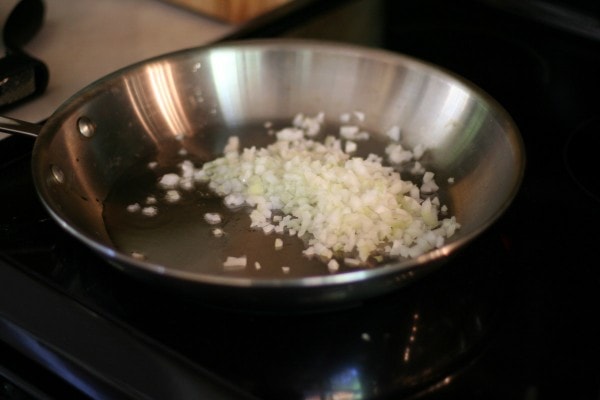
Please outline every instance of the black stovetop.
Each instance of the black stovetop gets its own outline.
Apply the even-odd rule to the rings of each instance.
[[[229,38],[273,36],[309,37],[352,42],[409,54],[447,67],[483,88],[505,107],[520,128],[526,148],[527,166],[522,188],[513,203],[499,221],[439,271],[397,292],[322,312],[279,314],[226,309],[187,298],[132,278],[113,268],[61,229],[45,212],[35,193],[29,170],[32,140],[15,136],[0,142],[0,377],[3,383],[0,395],[9,398],[150,398],[367,399],[408,398],[431,399],[597,399],[600,394],[600,330],[595,322],[600,312],[600,275],[596,247],[600,242],[600,194],[595,155],[600,143],[600,10],[593,4],[564,5],[559,2],[425,1],[332,0],[327,2],[297,1],[246,26]]]

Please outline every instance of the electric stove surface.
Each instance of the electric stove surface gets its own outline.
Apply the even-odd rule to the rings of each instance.
[[[600,311],[600,276],[596,247],[600,241],[600,194],[595,156],[600,143],[600,38],[593,22],[583,29],[577,21],[598,21],[598,10],[547,3],[548,15],[527,8],[527,2],[499,4],[485,1],[429,1],[418,2],[359,0],[352,1],[300,2],[259,19],[228,38],[305,37],[352,42],[404,53],[432,62],[465,77],[489,93],[511,114],[521,131],[526,148],[527,166],[521,190],[503,217],[440,270],[394,293],[318,312],[266,313],[229,309],[191,299],[132,278],[107,263],[61,229],[46,213],[33,188],[29,166],[33,141],[16,136],[0,141],[0,353],[0,373],[5,397],[133,398],[378,399],[597,399],[600,394],[600,330],[596,321]]]

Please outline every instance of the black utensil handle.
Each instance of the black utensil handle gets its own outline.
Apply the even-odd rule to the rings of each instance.
[[[0,59],[0,109],[3,110],[9,107],[15,106],[26,100],[30,99],[39,95],[44,92],[48,84],[49,78],[49,72],[47,66],[42,62],[23,53],[11,53],[10,55]]]
[[[21,0],[16,5],[9,15],[3,28],[3,42],[7,53],[18,51],[24,48],[27,43],[36,35],[42,26],[45,14],[45,7],[42,0]]]
[[[48,85],[49,73],[47,66],[41,61],[28,55],[23,48],[36,34],[42,26],[45,10],[43,0],[21,0],[12,11],[7,19],[3,28],[2,37],[6,53],[5,57],[0,60],[0,110],[4,111],[43,93]]]

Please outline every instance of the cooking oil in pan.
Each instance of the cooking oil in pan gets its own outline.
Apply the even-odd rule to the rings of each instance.
[[[305,244],[301,238],[284,234],[265,234],[262,230],[250,228],[249,209],[233,210],[225,205],[222,198],[216,195],[204,184],[195,184],[192,190],[177,190],[179,197],[175,202],[170,201],[156,185],[160,177],[167,173],[174,172],[182,161],[192,161],[195,168],[200,168],[203,162],[210,160],[221,154],[228,137],[234,135],[239,137],[241,147],[263,147],[274,141],[273,135],[266,134],[264,126],[229,129],[227,133],[205,130],[187,143],[181,141],[179,150],[185,149],[184,153],[171,149],[165,154],[159,153],[160,163],[150,169],[148,160],[142,160],[127,171],[115,184],[104,204],[104,218],[107,230],[117,249],[122,252],[169,269],[215,275],[229,274],[256,277],[295,277],[331,274],[325,262],[303,255]],[[366,157],[369,153],[384,154],[385,140],[381,137],[375,137],[361,144],[359,156]],[[230,267],[225,264],[229,257],[238,260],[246,260],[244,265]],[[207,214],[218,215],[221,220],[213,225],[206,221]],[[322,135],[339,130],[339,126],[325,126]],[[357,267],[348,267],[342,262],[340,272]]]
[[[255,143],[259,146],[268,144],[274,138],[265,134],[266,129],[262,126],[229,131],[227,135],[204,132],[199,145],[198,139],[180,143],[188,150],[182,153],[175,151],[167,155],[160,155],[161,162],[155,166],[146,159],[142,159],[130,168],[116,181],[104,203],[103,217],[107,231],[115,246],[120,252],[140,258],[150,263],[163,266],[168,269],[213,275],[227,275],[259,277],[291,277],[320,275],[328,273],[327,266],[318,260],[312,260],[302,254],[304,243],[300,238],[282,234],[266,234],[261,230],[250,228],[249,209],[233,210],[224,205],[222,198],[216,195],[204,184],[196,184],[192,190],[177,190],[181,197],[175,202],[170,202],[156,185],[162,175],[178,170],[178,165],[185,160],[192,161],[197,169],[201,166],[203,160],[213,158],[220,153],[229,135],[236,135],[242,137],[242,143]],[[228,257],[246,258],[246,268],[232,268],[223,266]],[[219,214],[222,222],[212,225],[206,221],[206,213]],[[207,146],[207,137],[214,138],[215,142]]]

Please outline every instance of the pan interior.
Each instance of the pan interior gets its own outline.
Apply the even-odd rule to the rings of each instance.
[[[202,186],[184,194],[180,201],[171,205],[159,198],[159,212],[152,218],[129,212],[126,207],[156,194],[156,181],[162,174],[175,171],[182,160],[191,160],[198,166],[221,155],[229,136],[239,135],[243,146],[264,146],[273,140],[264,124],[273,123],[273,128],[289,126],[295,114],[316,115],[321,112],[326,114],[325,132],[337,132],[340,115],[357,111],[366,116],[360,127],[372,135],[368,144],[358,146],[363,155],[372,152],[382,155],[387,139],[386,132],[393,126],[400,127],[403,145],[410,149],[421,143],[428,149],[422,161],[426,169],[435,172],[441,202],[449,207],[449,215],[455,215],[462,227],[436,257],[449,253],[486,229],[507,207],[517,191],[523,170],[523,150],[516,127],[505,111],[488,96],[461,79],[428,64],[401,55],[336,44],[278,40],[239,43],[189,50],[151,60],[119,71],[87,87],[57,111],[36,143],[34,169],[39,193],[53,216],[67,229],[106,256],[134,266],[154,265],[169,273],[201,276],[225,276],[276,279],[331,275],[324,263],[301,255],[304,244],[299,238],[282,235],[283,249],[277,250],[274,245],[275,236],[249,229],[250,221],[247,212],[227,210],[221,199]],[[208,212],[222,213],[225,236],[215,237],[203,216]],[[223,263],[227,256],[247,256],[248,268],[236,271],[223,270]],[[409,260],[396,260],[392,270],[416,264]],[[50,171],[62,171],[64,183],[48,178]],[[81,134],[81,121],[84,116],[86,135]],[[354,270],[343,267],[340,273]]]
[[[250,207],[232,209],[224,204],[223,199],[208,188],[207,183],[195,184],[193,190],[177,190],[181,197],[175,204],[165,200],[165,191],[156,184],[164,174],[178,172],[180,163],[190,161],[197,167],[205,161],[204,152],[205,143],[195,137],[182,141],[178,151],[172,148],[170,154],[160,155],[161,165],[141,159],[122,174],[114,183],[104,202],[103,217],[108,235],[115,247],[142,260],[188,272],[227,276],[245,276],[255,278],[287,278],[329,275],[327,265],[318,259],[306,257],[302,252],[306,246],[305,241],[296,236],[275,233],[265,234],[262,230],[251,228]],[[243,147],[264,147],[275,141],[272,131],[289,126],[292,122],[283,120],[278,122],[268,121],[268,129],[263,124],[229,127],[226,132],[218,132],[222,127],[216,127],[213,133],[210,128],[203,128],[207,136],[219,137],[234,135],[241,138]],[[387,142],[376,136],[367,142],[362,143],[355,156],[367,157],[369,153],[382,154]],[[224,268],[223,263],[230,257],[247,257],[247,268]],[[127,207],[132,204],[139,204],[142,208],[151,205],[158,211],[150,218],[141,212],[131,212]],[[328,135],[337,135],[339,124],[331,123],[322,127],[322,133],[314,139],[321,140]],[[216,226],[206,222],[205,213],[218,213],[223,220]],[[402,170],[402,178],[418,181],[419,176],[409,173],[411,163],[407,163]],[[341,272],[358,270],[356,266],[347,265],[341,260]],[[440,200],[451,207],[450,200],[441,190]],[[222,235],[215,235],[215,228],[222,230]],[[274,244],[278,238],[282,241],[281,247]],[[442,186],[449,186],[446,181]]]

